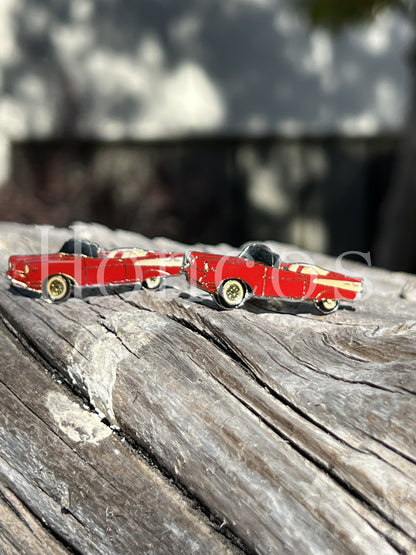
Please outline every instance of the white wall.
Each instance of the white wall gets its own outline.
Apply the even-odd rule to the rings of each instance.
[[[236,135],[271,134],[295,135],[336,133],[352,135],[370,135],[399,130],[405,114],[408,80],[405,57],[412,36],[410,26],[398,14],[386,13],[373,24],[345,32],[336,38],[321,30],[310,31],[293,10],[294,1],[288,0],[0,0],[0,183],[7,178],[10,140],[66,136],[92,137],[110,140],[176,137],[206,134],[229,134]]]

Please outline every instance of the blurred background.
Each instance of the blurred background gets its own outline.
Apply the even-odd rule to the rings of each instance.
[[[415,19],[410,0],[351,0],[342,3],[325,0],[102,0],[0,0],[0,220],[66,226],[75,220],[93,221],[154,236],[162,235],[184,242],[228,243],[236,246],[248,240],[275,240],[334,255],[350,250],[370,252],[374,263],[396,270],[416,272],[416,221],[413,212],[416,201],[416,98],[413,80],[416,63],[414,40]]]

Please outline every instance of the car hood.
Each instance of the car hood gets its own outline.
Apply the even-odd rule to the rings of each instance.
[[[19,264],[39,264],[51,262],[59,261],[68,256],[69,255],[58,253],[56,254],[34,255],[16,255],[10,256],[9,260],[9,264],[15,266]]]

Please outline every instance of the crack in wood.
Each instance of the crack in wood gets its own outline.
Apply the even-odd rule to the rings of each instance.
[[[350,483],[346,482],[329,467],[323,464],[309,452],[304,449],[283,432],[262,416],[260,412],[256,411],[252,405],[246,402],[234,391],[216,378],[227,391],[240,402],[250,411],[254,414],[268,427],[281,438],[289,443],[292,448],[314,465],[329,476],[346,491],[352,495],[360,502],[364,504],[371,510],[411,540],[413,538],[385,514],[381,510]],[[195,326],[191,324],[184,319],[170,316],[175,321],[206,339],[217,348],[221,349],[224,353],[245,368],[249,370],[247,373],[263,387],[264,385],[255,374],[247,365],[246,361],[240,358],[236,352],[232,350],[222,342],[217,341],[207,334],[202,332]],[[267,391],[280,401],[294,410],[301,416],[315,425],[319,426],[324,432],[331,435],[339,441],[358,452],[368,453],[371,451],[361,451],[350,445],[334,434],[329,429],[322,426],[312,420],[296,407],[294,407],[274,391]],[[400,552],[403,550],[393,542],[391,542],[392,546]],[[390,539],[378,529],[373,526],[375,530],[381,534],[388,540]],[[371,452],[373,455],[387,463],[378,454]],[[415,463],[411,459],[410,462]]]
[[[194,510],[199,511],[206,517],[215,531],[229,541],[240,551],[248,554],[253,553],[249,546],[245,545],[244,541],[231,531],[224,521],[215,516],[203,502],[191,493],[191,491],[174,475],[169,472],[167,468],[161,465],[160,461],[147,450],[143,444],[140,444],[131,437],[125,434],[119,429],[111,429],[111,432],[117,436],[123,443],[129,446],[134,456],[140,457],[143,462],[158,471],[183,497],[187,499],[192,506]],[[91,404],[87,396],[79,394],[72,389],[69,382],[66,382],[66,387],[71,396],[75,394],[78,398],[81,397],[84,406],[88,405],[88,409],[92,414],[97,414],[95,408]],[[35,419],[39,419],[43,424],[48,425],[47,421],[41,418],[30,407],[25,404],[23,400],[0,379],[0,383],[20,402],[30,411]],[[79,453],[78,456],[87,464],[112,488],[119,494],[123,494],[122,490],[118,490],[110,480],[101,474],[99,470]],[[111,328],[103,323],[104,318],[100,313],[101,324],[109,333],[117,338],[121,343],[132,355],[137,356],[134,352],[129,349]],[[85,524],[67,507],[61,507],[62,513],[71,515],[76,520],[85,528]],[[47,363],[41,351],[37,350],[35,360],[41,363]],[[59,439],[71,450],[74,448],[59,434],[52,430],[55,436]],[[8,322],[2,314],[2,321],[7,324]],[[110,425],[102,420],[103,424],[110,429]],[[20,337],[14,334],[15,339],[19,341]],[[45,495],[49,495],[47,491],[42,490]],[[58,369],[59,375],[62,372]],[[78,553],[75,549],[74,553]]]
[[[0,500],[9,507],[9,508],[26,527],[32,532],[34,531],[33,529],[24,517],[21,510],[16,507],[16,503],[13,504],[12,500],[10,499],[10,495],[7,495],[5,489],[0,482]],[[20,500],[19,500],[22,504],[24,503]]]
[[[378,515],[387,522],[394,528],[411,540],[411,536],[376,505],[348,482],[344,480],[326,466],[320,464],[319,460],[309,453],[300,448],[300,452],[313,463],[318,465],[323,471],[329,472],[332,478],[347,491],[348,491],[360,502],[366,505],[372,511]],[[240,357],[238,352],[232,349],[229,344],[224,345],[224,340],[219,341],[205,331],[201,331],[195,324],[191,323],[184,318],[179,317],[165,310],[162,312],[174,320],[192,331],[197,333],[221,350],[246,369],[247,365],[246,360]],[[331,435],[341,442],[347,445],[358,452],[368,453],[372,452],[368,450],[359,450],[355,447],[347,443],[328,429],[313,421],[297,407],[291,407],[299,414],[321,428],[325,432]],[[247,374],[258,382],[263,388],[268,386],[257,377],[252,365],[248,369]],[[290,406],[287,400],[276,394],[276,392],[268,388],[269,392],[277,397],[279,401]],[[296,450],[299,446],[291,441],[288,435],[286,438]],[[250,404],[246,404],[247,408],[253,410]],[[275,431],[281,436],[281,431],[276,429]],[[204,323],[204,328],[209,329],[209,326]],[[266,424],[271,425],[267,420],[263,420]],[[392,545],[398,546],[393,540]],[[236,392],[229,390],[232,395]],[[383,534],[387,538],[389,534]],[[258,416],[262,416],[257,413]]]
[[[60,554],[64,552],[71,555],[81,555],[81,552],[74,548],[61,536],[42,519],[39,518],[32,510],[30,506],[26,503],[25,499],[5,486],[0,481],[0,502],[3,501],[36,539],[42,539],[41,549],[43,554],[50,553],[56,555]],[[19,540],[16,537],[16,552],[22,552],[22,547]],[[52,551],[49,551],[50,543],[53,543]],[[49,538],[53,538],[57,543],[52,542]],[[34,545],[31,546],[33,551],[35,549]]]
[[[126,435],[117,430],[116,432],[122,440],[126,441],[135,451],[140,453],[166,478],[177,487],[180,492],[192,502],[194,507],[199,510],[212,522],[214,529],[223,535],[237,547],[247,553],[253,552],[244,542],[242,538],[238,537],[226,524],[224,520],[222,521],[216,517],[212,511],[206,506],[201,498],[194,495],[178,477],[173,474],[162,464],[160,460],[151,453],[146,447],[144,443],[140,443],[131,436]],[[117,335],[115,331],[105,324],[103,315],[99,314],[101,321],[101,325],[110,333],[116,337],[127,351],[137,358],[139,358],[137,354],[127,345],[123,342],[122,338]]]

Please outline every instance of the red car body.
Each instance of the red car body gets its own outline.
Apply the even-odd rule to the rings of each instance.
[[[327,313],[337,309],[340,300],[355,301],[362,290],[362,279],[350,277],[312,265],[287,263],[283,261],[265,245],[251,244],[238,256],[223,256],[194,251],[189,252],[185,258],[184,271],[190,284],[212,294],[216,302],[223,308],[240,307],[249,296],[286,298],[304,300],[312,300],[321,311]]]
[[[105,250],[86,240],[69,240],[63,246],[59,252],[55,254],[16,256],[10,256],[7,277],[15,287],[21,288],[41,293],[50,301],[62,301],[69,297],[73,287],[87,287],[108,286],[140,283],[151,289],[157,289],[165,277],[177,275],[181,272],[183,261],[183,253],[168,253],[132,248]]]

